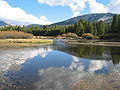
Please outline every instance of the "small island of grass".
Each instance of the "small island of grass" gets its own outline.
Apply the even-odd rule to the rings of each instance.
[[[0,42],[0,47],[24,47],[33,46],[37,46],[41,44],[50,44],[54,42],[51,40],[49,40],[45,39],[47,40],[43,39],[1,39]]]
[[[37,46],[41,44],[48,44],[53,43],[53,40],[43,39],[39,39],[33,38],[35,37],[31,34],[26,33],[22,32],[12,31],[0,31],[0,47],[24,47],[33,46]]]

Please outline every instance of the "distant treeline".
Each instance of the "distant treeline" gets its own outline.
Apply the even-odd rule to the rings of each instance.
[[[54,25],[56,26],[48,26],[46,25],[42,27],[36,26],[32,26],[28,27],[24,26],[8,26],[0,27],[0,31],[11,31],[15,30],[16,31],[20,31],[30,33],[36,36],[55,36],[68,33],[71,32],[71,33],[75,33],[79,36],[80,36],[85,33],[90,33],[94,35],[99,36],[107,34],[116,33],[120,33],[120,15],[115,14],[113,18],[113,20],[112,24],[104,23],[103,21],[95,22],[90,22],[83,19],[80,20],[76,23],[74,25],[60,26]]]

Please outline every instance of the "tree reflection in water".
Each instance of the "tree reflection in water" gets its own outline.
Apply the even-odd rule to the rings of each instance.
[[[114,65],[119,64],[120,60],[120,48],[118,47],[110,47],[106,46],[108,47],[104,46],[97,46],[93,45],[95,46],[89,45],[69,45],[66,47],[67,46],[63,47],[56,47],[56,49],[63,51],[78,57],[83,58],[87,58],[93,60],[108,60],[106,61],[112,60],[112,61]]]

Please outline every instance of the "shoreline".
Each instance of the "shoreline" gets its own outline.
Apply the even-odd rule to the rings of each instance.
[[[0,48],[13,48],[26,47],[36,47],[40,45],[43,45],[46,44],[44,45],[48,44],[52,44],[53,42],[53,40],[45,39],[0,39]]]
[[[97,41],[90,41],[86,40],[84,41],[64,41],[65,43],[74,44],[87,45],[92,45],[105,46],[113,46],[120,47],[120,42],[112,41],[99,41],[101,40]]]

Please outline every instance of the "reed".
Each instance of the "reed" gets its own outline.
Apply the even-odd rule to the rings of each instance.
[[[42,44],[52,44],[53,42],[53,40],[41,39],[0,39],[0,47],[25,47],[34,46],[38,46]]]
[[[0,31],[0,39],[29,39],[33,38],[33,35],[28,33],[15,31]]]
[[[2,39],[1,38],[0,43],[37,43],[35,44],[44,43],[51,43],[52,41],[53,40],[41,39]]]

